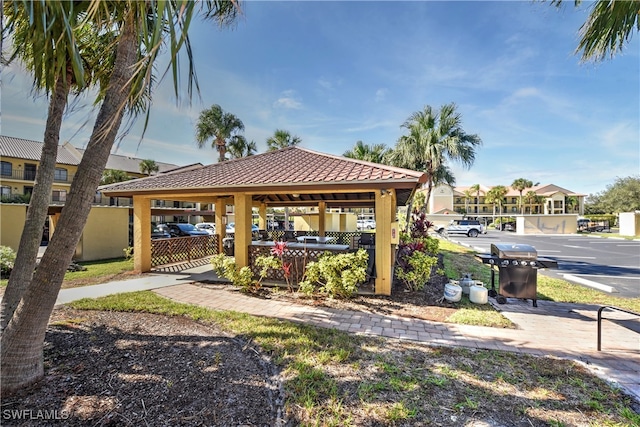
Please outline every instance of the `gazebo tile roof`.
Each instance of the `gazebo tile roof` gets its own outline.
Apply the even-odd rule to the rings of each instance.
[[[133,193],[159,190],[234,187],[298,184],[305,185],[331,182],[354,183],[367,181],[424,182],[424,174],[420,172],[367,162],[347,158],[313,151],[299,147],[289,147],[283,149],[205,166],[196,169],[145,178],[105,186],[100,189],[106,192],[122,192]]]

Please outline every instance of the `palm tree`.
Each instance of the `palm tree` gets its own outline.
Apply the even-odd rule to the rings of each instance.
[[[531,190],[524,195],[524,199],[525,203],[529,204],[530,210],[530,214],[533,214],[533,205],[538,203],[538,196],[536,192]]]
[[[599,0],[593,6],[589,16],[580,29],[581,38],[576,52],[583,51],[581,60],[585,62],[591,60],[598,61],[602,60],[608,55],[612,57],[623,49],[624,45],[630,40],[634,30],[640,30],[640,1],[621,1]],[[554,0],[550,3],[560,7],[562,0]],[[578,6],[583,2],[580,0],[574,0],[575,5]]]
[[[112,31],[116,35],[115,58],[105,90],[98,95],[102,101],[92,133],[74,179],[56,230],[38,268],[2,334],[0,345],[0,370],[2,393],[15,391],[38,381],[44,374],[43,347],[46,328],[67,267],[71,260],[90,211],[93,198],[125,112],[135,114],[139,99],[150,96],[154,65],[161,46],[170,52],[169,66],[173,69],[173,77],[178,75],[178,52],[185,46],[191,60],[188,36],[188,29],[197,4],[205,8],[204,16],[224,24],[235,17],[237,3],[220,0],[212,0],[201,3],[176,1],[158,2],[88,2],[84,15],[85,22],[91,22],[99,33]],[[72,38],[78,35],[72,20],[62,20]],[[45,36],[46,43],[53,41],[44,24],[33,29]],[[193,68],[189,67],[190,83],[197,82]],[[175,94],[179,92],[176,81]],[[189,84],[189,96],[193,86]],[[67,2],[75,6],[77,2]]]
[[[157,173],[159,171],[159,167],[154,160],[150,159],[145,159],[140,162],[139,167],[140,172],[149,176],[153,173]]]
[[[476,196],[476,207],[477,205],[476,211],[478,215],[480,212],[480,184],[475,184],[470,187],[470,190],[472,190]]]
[[[267,140],[268,151],[273,151],[284,148],[299,145],[302,141],[300,137],[296,136],[291,136],[290,132],[285,130],[280,129],[276,129],[273,136],[269,137]],[[290,230],[289,218],[289,214],[290,210],[289,207],[284,207],[284,222],[285,230]]]
[[[464,196],[465,206],[465,214],[468,214],[469,212],[469,201],[473,198],[474,192],[474,190],[470,188],[463,192]]]
[[[34,90],[50,94],[49,108],[43,140],[43,148],[33,190],[31,196],[14,266],[3,299],[0,331],[5,328],[19,302],[22,295],[31,282],[41,240],[42,230],[48,211],[48,204],[54,177],[60,130],[64,111],[67,105],[68,97],[72,90],[80,92],[89,87],[93,80],[100,81],[100,74],[104,75],[113,61],[112,55],[106,55],[93,48],[96,44],[107,45],[110,37],[108,32],[96,34],[89,24],[78,22],[78,17],[83,5],[75,5],[70,2],[14,2],[3,8],[6,18],[6,33],[12,37],[12,52],[7,61],[9,63],[15,60],[21,61],[32,74]],[[65,23],[79,28],[74,36],[66,30]]]
[[[500,185],[492,188],[488,191],[485,197],[485,201],[493,205],[493,221],[495,224],[495,210],[496,204],[499,208],[500,217],[502,215],[502,204],[506,195],[508,191],[506,187]]]
[[[215,104],[208,109],[201,111],[196,126],[196,140],[199,148],[203,148],[208,140],[212,138],[212,147],[218,151],[219,155],[218,161],[222,162],[226,160],[226,156],[227,144],[237,135],[244,130],[244,125],[242,121],[232,113],[225,112],[219,105]]]
[[[427,176],[426,184],[427,189],[426,200],[430,199],[431,193],[436,181],[438,171],[442,172],[448,160],[460,162],[464,167],[470,167],[475,159],[475,148],[481,144],[481,139],[476,135],[468,135],[462,128],[462,120],[460,114],[456,112],[456,105],[452,103],[441,106],[439,112],[434,112],[431,106],[425,106],[423,110],[413,113],[402,126],[408,130],[409,134],[401,137],[396,146],[393,157],[401,163],[414,165],[412,169],[425,172]]]
[[[576,210],[575,209],[579,204],[578,198],[575,196],[567,196],[565,199],[565,209],[569,211],[565,213],[572,213]]]
[[[343,156],[345,157],[377,163],[384,164],[390,150],[383,144],[378,144],[368,145],[359,140],[356,143],[352,149],[344,152]]]
[[[100,181],[100,185],[104,185],[116,183],[126,181],[132,179],[125,171],[116,169],[105,169],[102,174],[102,177]]]
[[[273,151],[284,148],[297,145],[301,143],[301,138],[297,136],[291,136],[290,132],[282,129],[277,129],[274,133],[274,135],[268,138],[267,141],[268,151]]]
[[[519,192],[519,203],[521,214],[524,214],[523,197],[523,191],[534,186],[533,182],[524,178],[515,179],[511,185],[511,187]]]
[[[227,149],[232,158],[238,158],[247,157],[253,155],[257,152],[257,146],[255,141],[248,142],[244,136],[240,135],[235,135],[228,144]]]

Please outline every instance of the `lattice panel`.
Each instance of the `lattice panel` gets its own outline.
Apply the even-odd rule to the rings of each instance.
[[[181,262],[187,262],[218,254],[218,235],[210,235],[208,236],[198,236],[182,237],[163,239],[154,239],[151,243],[151,263],[152,267]]]
[[[286,248],[283,258],[283,262],[292,264],[290,279],[293,285],[297,285],[302,280],[306,264],[312,261],[317,261],[322,254],[328,251],[335,254],[348,252],[345,250],[326,249],[324,250],[293,248],[295,249]],[[270,247],[266,247],[250,246],[249,251],[249,260],[251,269],[255,277],[259,277],[260,272],[260,268],[254,265],[256,258],[260,256],[271,256]],[[282,269],[272,270],[267,274],[266,280],[286,281]]]

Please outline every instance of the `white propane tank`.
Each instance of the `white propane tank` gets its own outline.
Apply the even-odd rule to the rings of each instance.
[[[453,302],[457,302],[461,300],[462,294],[462,288],[458,285],[456,281],[451,281],[445,285],[444,294],[444,298],[448,301]]]
[[[470,295],[469,297],[471,302],[478,304],[486,304],[488,301],[488,290],[484,287],[482,282],[477,282],[470,287]]]
[[[462,289],[462,293],[466,295],[469,295],[470,291],[470,286],[471,286],[475,283],[470,274],[465,274],[463,278],[459,281],[459,285],[460,285]]]

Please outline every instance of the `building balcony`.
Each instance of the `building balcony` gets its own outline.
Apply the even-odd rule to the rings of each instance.
[[[35,181],[37,171],[27,170],[14,170],[10,173],[4,173],[0,175],[0,181],[10,180],[21,181],[28,181],[32,182]],[[70,174],[56,174],[54,177],[54,183],[64,183],[71,184],[74,178],[74,174]]]

